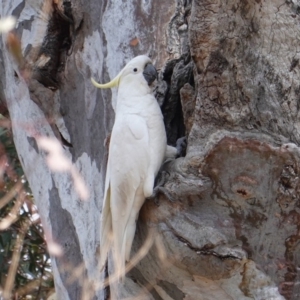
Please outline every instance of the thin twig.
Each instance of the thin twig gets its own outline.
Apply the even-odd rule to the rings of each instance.
[[[22,189],[23,185],[21,179],[19,179],[15,185],[10,189],[11,190],[4,195],[0,200],[0,209],[1,209],[11,201]]]
[[[23,225],[17,238],[14,251],[13,254],[11,264],[9,269],[7,278],[6,280],[4,289],[3,294],[3,299],[7,300],[11,299],[11,293],[13,288],[14,282],[18,267],[22,248],[25,235],[30,225],[30,221],[26,221]]]
[[[144,243],[137,253],[136,254],[126,265],[125,269],[125,273],[127,273],[145,257],[154,243],[153,233],[154,232],[150,231]],[[115,270],[114,274],[112,274],[109,278],[105,279],[103,283],[99,283],[95,285],[95,290],[102,289],[111,284],[119,281],[119,276],[120,272],[117,270]]]

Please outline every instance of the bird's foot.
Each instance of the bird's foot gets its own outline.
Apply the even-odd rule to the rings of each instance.
[[[167,199],[172,202],[175,202],[174,198],[172,196],[167,190],[164,186],[170,174],[166,171],[161,171],[157,177],[156,180],[152,195],[146,199],[153,200],[154,200],[155,204],[158,205],[159,205],[158,196],[160,193],[166,196]]]
[[[178,139],[177,138],[176,144],[177,154],[177,158],[180,157],[182,157],[186,155],[187,142],[187,138],[186,137],[182,137]]]
[[[170,202],[175,202],[175,200],[172,195],[168,192],[166,188],[158,186],[154,188],[153,193],[150,197],[155,200],[154,201],[158,206],[159,204],[157,195],[160,193],[164,195]]]

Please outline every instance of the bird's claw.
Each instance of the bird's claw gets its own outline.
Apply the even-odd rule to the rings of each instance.
[[[164,194],[169,201],[171,202],[175,202],[174,198],[172,196],[167,190],[165,187],[163,187],[166,181],[167,181],[167,177],[170,175],[169,172],[165,171],[161,171],[157,177],[156,180],[156,184],[153,190],[153,192],[151,196],[146,199],[150,200],[154,200],[155,204],[158,205],[159,205],[158,198],[159,197],[157,197],[159,193]]]
[[[177,139],[176,144],[177,153],[177,157],[181,157],[185,156],[186,152],[187,144],[187,140],[185,136],[184,137],[180,137],[182,138]]]

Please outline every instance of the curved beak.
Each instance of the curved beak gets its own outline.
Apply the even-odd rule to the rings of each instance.
[[[157,80],[157,71],[155,67],[150,63],[148,63],[145,67],[143,73],[143,75],[149,86],[150,85],[155,81],[156,78]]]
[[[97,82],[92,78],[91,79],[92,84],[96,87],[101,89],[105,89],[115,87],[119,85],[119,80],[122,74],[123,68],[116,77],[109,82],[105,84],[101,84]]]

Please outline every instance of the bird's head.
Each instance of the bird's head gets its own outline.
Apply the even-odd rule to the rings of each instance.
[[[94,86],[102,89],[115,87],[119,86],[124,83],[125,84],[130,85],[131,82],[136,84],[137,80],[143,85],[150,86],[154,81],[157,77],[157,72],[150,59],[150,58],[144,55],[140,55],[132,59],[119,73],[114,79],[109,82],[105,84],[100,84],[96,82],[92,77],[91,80]]]

